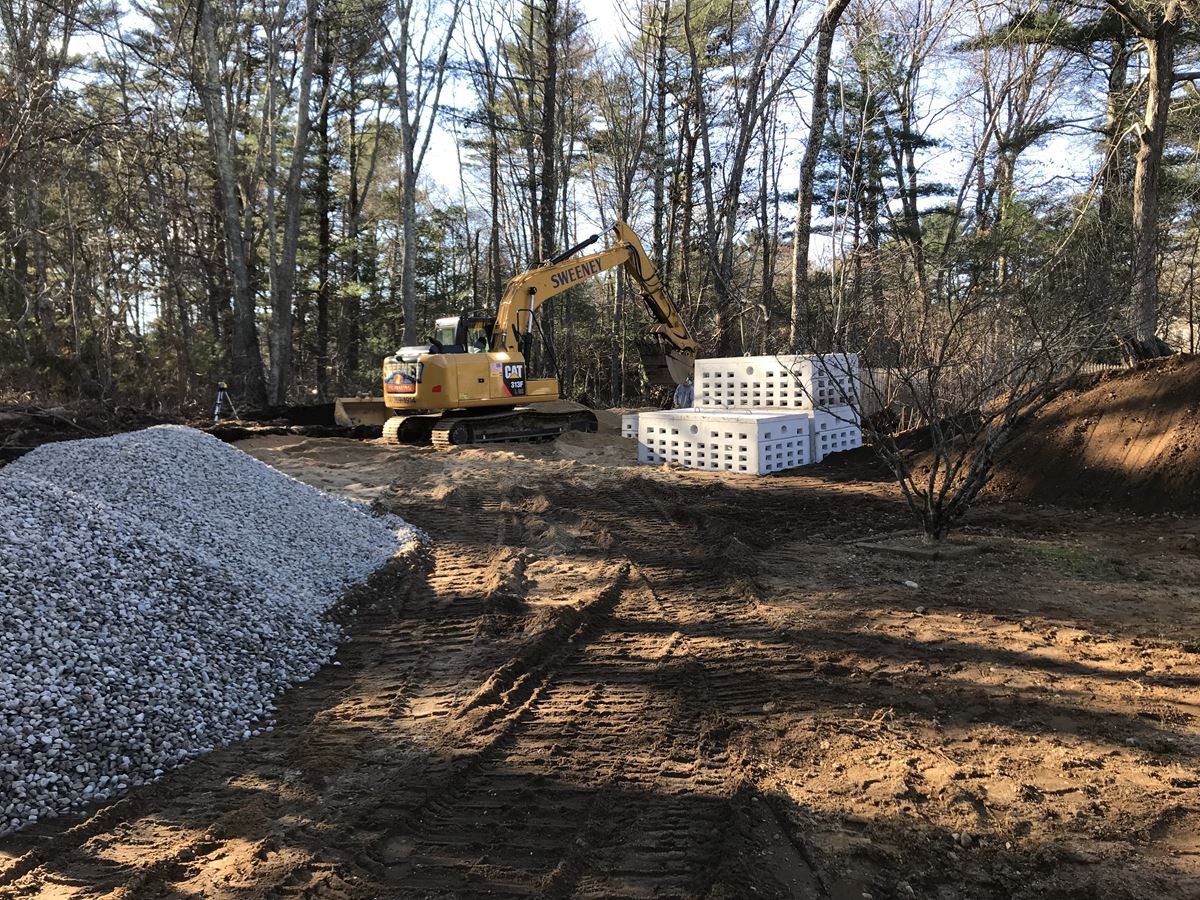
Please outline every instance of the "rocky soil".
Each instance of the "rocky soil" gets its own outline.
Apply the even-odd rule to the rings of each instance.
[[[294,480],[208,435],[173,425],[106,438],[46,444],[0,471],[0,835],[115,796],[215,747],[259,734],[268,725],[275,695],[309,676],[330,657],[342,632],[326,614],[346,587],[359,582],[414,543],[417,532],[395,516],[383,516]]]

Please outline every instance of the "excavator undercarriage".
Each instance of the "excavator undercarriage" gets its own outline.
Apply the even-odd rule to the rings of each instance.
[[[529,406],[502,410],[482,409],[472,411],[403,413],[392,416],[384,425],[383,438],[390,443],[432,444],[435,448],[444,449],[457,445],[504,442],[526,442],[551,440],[566,432],[596,432],[598,420],[591,411],[581,406],[577,410],[561,411],[545,411]]]

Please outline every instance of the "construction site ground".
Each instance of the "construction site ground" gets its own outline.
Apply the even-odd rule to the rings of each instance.
[[[611,414],[598,435],[570,435],[553,444],[434,451],[347,440],[273,436],[239,445],[283,471],[328,490],[377,502],[427,530],[432,542],[421,561],[380,573],[339,608],[350,633],[334,664],[281,698],[274,732],[218,751],[79,819],[41,824],[0,841],[0,897],[479,897],[1150,898],[1200,898],[1200,517],[1149,518],[1010,503],[982,504],[959,533],[988,549],[965,559],[924,560],[860,549],[854,541],[910,527],[897,489],[869,465],[818,466],[760,480],[636,466]]]

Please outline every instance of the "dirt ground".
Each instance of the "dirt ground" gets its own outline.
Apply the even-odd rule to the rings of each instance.
[[[861,550],[852,542],[909,527],[895,490],[866,470],[830,465],[759,479],[637,467],[608,415],[600,435],[571,435],[554,444],[438,452],[332,439],[268,437],[240,445],[296,478],[395,510],[431,534],[427,559],[382,573],[343,604],[351,635],[334,664],[281,699],[274,732],[212,754],[75,822],[49,823],[0,841],[0,897],[566,897],[1035,898],[1200,898],[1200,519],[1083,512],[999,502],[975,510],[962,533],[989,550],[966,560],[922,561]]]

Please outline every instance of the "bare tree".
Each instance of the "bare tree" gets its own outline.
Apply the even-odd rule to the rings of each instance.
[[[500,232],[501,179],[500,166],[500,96],[496,57],[499,51],[498,30],[492,17],[496,11],[494,7],[480,4],[471,7],[469,21],[471,50],[475,52],[470,67],[480,107],[480,121],[476,124],[482,128],[485,160],[487,169],[488,219],[487,278],[484,293],[489,307],[498,302],[503,283]]]
[[[1124,341],[1127,355],[1133,360],[1161,356],[1167,349],[1158,334],[1159,292],[1159,209],[1160,175],[1165,147],[1172,92],[1176,82],[1194,79],[1199,73],[1176,72],[1175,63],[1179,36],[1187,18],[1196,14],[1195,6],[1183,0],[1168,0],[1164,3],[1135,4],[1125,0],[1108,0],[1109,5],[1127,23],[1137,36],[1145,56],[1146,78],[1144,116],[1137,133],[1138,145],[1132,193],[1133,266],[1131,294],[1132,320]]]
[[[810,247],[814,183],[818,159],[824,136],[828,106],[828,78],[835,31],[850,0],[828,0],[818,26],[818,39],[813,65],[812,93],[809,120],[809,129],[800,165],[791,266],[792,298],[789,337],[789,343],[795,347],[800,324],[801,311],[808,306],[808,260]]]
[[[797,1],[767,0],[746,25],[752,36],[748,36],[746,58],[735,62],[731,76],[726,80],[730,146],[724,149],[724,185],[717,185],[714,134],[721,117],[714,105],[718,100],[713,79],[706,77],[713,48],[698,40],[697,28],[715,24],[699,16],[691,0],[685,0],[683,23],[690,68],[690,77],[705,178],[702,183],[705,217],[704,245],[715,298],[714,309],[718,355],[732,351],[735,328],[736,291],[733,283],[736,235],[742,211],[741,195],[748,162],[763,117],[769,112],[812,40],[799,41],[795,33],[800,14]]]
[[[1010,305],[999,328],[995,298],[983,292],[970,292],[934,305],[892,296],[886,316],[871,319],[869,326],[875,345],[886,344],[894,350],[884,358],[846,337],[832,341],[843,353],[856,346],[865,369],[861,374],[831,353],[822,369],[830,380],[858,380],[860,394],[846,397],[847,421],[861,422],[864,435],[894,476],[911,511],[929,540],[941,541],[978,497],[1017,430],[1057,395],[1108,336],[1112,317],[1097,320],[1092,304],[1078,300],[1052,307],[1038,300]],[[899,437],[889,426],[888,416],[864,415],[864,411],[903,409],[916,430]]]
[[[404,315],[403,341],[410,344],[415,341],[417,325],[415,267],[417,252],[417,185],[441,107],[449,52],[464,0],[396,0],[394,31],[386,30],[384,38],[389,50],[388,59],[395,78],[399,111],[401,228],[403,244],[401,293]]]
[[[269,401],[272,405],[281,406],[287,403],[291,377],[291,365],[293,346],[293,287],[295,282],[302,196],[301,182],[306,164],[311,128],[311,87],[321,30],[318,21],[318,0],[306,0],[301,26],[304,34],[304,46],[296,79],[298,92],[295,129],[284,188],[284,222],[277,261],[271,267],[271,304]],[[273,114],[268,126],[272,149],[274,153],[277,117]],[[328,82],[320,103],[322,114],[328,99]],[[268,196],[268,206],[273,220],[275,198]],[[271,256],[275,260],[276,238],[271,235]],[[267,76],[273,80],[269,92],[274,93],[274,73],[269,71]],[[277,33],[272,31],[273,45],[278,41]]]
[[[665,285],[669,287],[670,267],[667,261],[667,243],[663,236],[667,226],[667,155],[668,37],[671,20],[671,0],[655,0],[654,4],[647,4],[642,8],[647,10],[652,24],[652,32],[643,33],[643,38],[652,41],[654,57],[653,85],[654,131],[653,156],[653,212],[652,253]]]
[[[316,302],[316,368],[315,379],[318,399],[324,402],[329,398],[329,373],[330,305],[332,290],[332,233],[330,217],[332,168],[330,130],[330,109],[334,63],[333,46],[328,18],[324,17],[320,23],[321,35],[318,74],[324,99],[319,110],[316,127],[317,149],[317,168],[314,188],[317,223]]]
[[[267,406],[267,393],[257,329],[255,299],[250,282],[248,251],[242,228],[242,212],[235,162],[235,136],[229,125],[224,86],[224,65],[218,46],[217,29],[212,0],[199,0],[196,7],[200,52],[197,89],[207,125],[208,140],[216,171],[228,268],[232,279],[233,329],[230,338],[234,389],[246,407],[261,408]]]
[[[557,231],[555,227],[560,151],[558,126],[560,113],[558,70],[560,43],[560,17],[558,0],[541,0],[536,15],[539,20],[544,58],[541,80],[539,152],[541,163],[540,180],[533,190],[541,189],[537,201],[538,239],[537,243],[538,261],[550,259],[555,253]],[[558,305],[553,299],[543,304],[538,318],[542,337],[542,349],[550,368],[558,377],[562,378],[555,338],[555,312]]]
[[[842,277],[856,265],[856,254],[835,261],[828,295],[813,295],[800,318],[802,343],[833,351],[820,364],[827,381],[840,385],[841,397],[824,398],[846,422],[861,423],[865,437],[892,472],[911,511],[929,540],[941,541],[980,494],[1017,429],[1054,397],[1110,335],[1116,308],[1100,308],[1086,290],[1088,261],[1077,226],[1085,204],[1069,206],[1046,223],[1047,245],[1024,249],[1020,276],[1001,277],[1010,248],[1004,241],[989,240],[993,219],[963,215],[974,190],[978,203],[1015,189],[1021,137],[1038,132],[1048,111],[1040,87],[1061,77],[1061,59],[1037,56],[1035,87],[1019,51],[1001,66],[989,56],[974,87],[986,113],[963,149],[966,160],[953,202],[929,214],[942,233],[935,238],[907,230],[904,211],[891,222],[891,259],[885,279],[868,293],[846,290],[859,276]],[[886,104],[895,104],[919,80],[913,72],[880,87],[881,109],[871,113],[869,100],[858,98],[863,114],[855,131],[845,113],[839,123],[839,149],[858,161],[840,167],[834,193],[852,213],[835,219],[835,229],[857,228],[853,213],[859,196],[879,190],[871,170],[889,157],[898,192],[923,195],[917,153],[897,152],[895,135],[886,130]],[[917,34],[918,62],[937,45]],[[896,250],[921,243],[903,265]],[[989,179],[987,160],[999,142],[999,147]],[[860,70],[864,85],[872,73]]]
[[[1098,292],[1105,302],[1111,301],[1114,292],[1113,279],[1114,262],[1118,252],[1118,242],[1115,238],[1115,223],[1120,200],[1124,193],[1126,179],[1124,162],[1126,139],[1125,121],[1128,102],[1127,78],[1132,53],[1127,38],[1123,34],[1112,37],[1108,42],[1109,52],[1105,99],[1105,114],[1102,129],[1102,149],[1103,155],[1098,205],[1102,259],[1104,263],[1098,267]]]
[[[596,143],[602,152],[611,190],[606,198],[598,188],[597,202],[602,210],[611,212],[619,220],[628,221],[632,218],[636,178],[641,168],[648,138],[651,96],[644,89],[648,61],[644,56],[631,62],[614,61],[602,84],[598,100],[603,126]],[[618,271],[614,296],[610,348],[610,371],[613,404],[619,403],[624,392],[623,348],[621,339],[628,292],[628,282],[623,271]],[[622,55],[627,59],[633,55],[634,47],[628,47]]]

